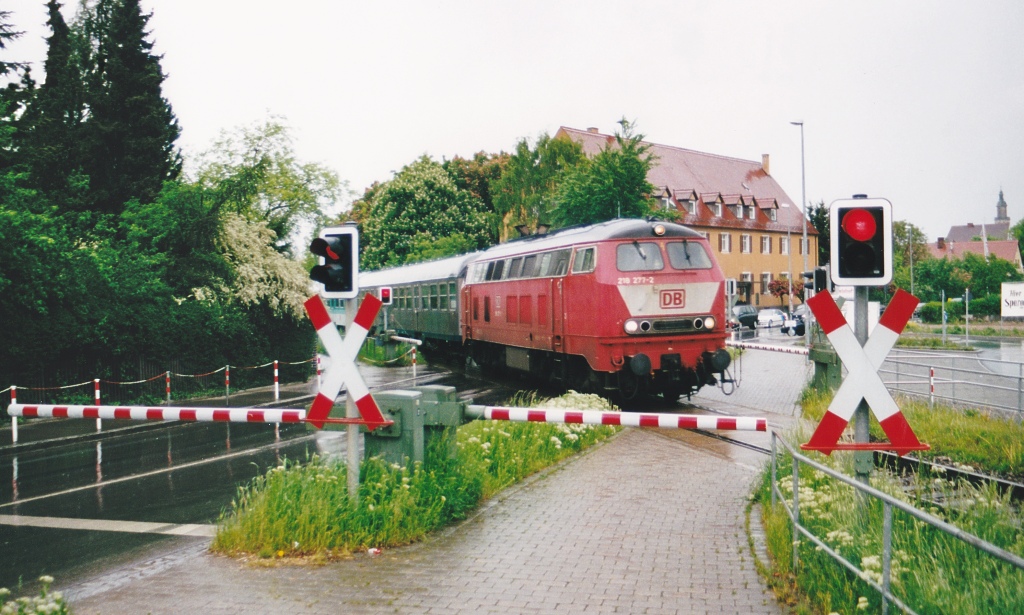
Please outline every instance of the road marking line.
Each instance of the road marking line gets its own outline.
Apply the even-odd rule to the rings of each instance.
[[[69,518],[41,516],[13,515],[0,515],[0,525],[35,527],[61,529],[138,533],[201,537],[214,537],[217,525],[209,524],[172,524],[160,522],[144,522],[113,520]]]

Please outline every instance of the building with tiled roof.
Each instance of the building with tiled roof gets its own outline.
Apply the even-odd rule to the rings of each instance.
[[[737,280],[739,301],[756,305],[778,306],[780,301],[769,294],[767,287],[772,280],[792,277],[799,281],[806,254],[808,267],[817,266],[818,242],[817,230],[804,218],[800,205],[790,198],[770,174],[768,154],[758,162],[699,152],[682,148],[644,142],[655,159],[647,179],[655,188],[654,197],[660,200],[664,208],[683,212],[682,223],[706,235],[726,276]],[[602,134],[595,128],[584,130],[561,127],[554,136],[571,139],[582,145],[584,153],[592,157],[607,147],[616,145],[615,136]],[[809,246],[804,246],[802,239],[805,225]]]
[[[1013,263],[1019,271],[1024,272],[1019,246],[1017,240],[994,240],[957,242],[939,238],[936,243],[929,244],[929,249],[932,256],[936,258],[962,258],[965,253],[973,253],[987,258],[991,255]]]

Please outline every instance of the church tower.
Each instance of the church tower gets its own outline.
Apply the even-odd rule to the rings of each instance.
[[[1007,205],[1004,199],[1003,192],[1004,191],[1000,190],[999,195],[999,199],[997,203],[997,215],[994,222],[1009,222],[1009,218],[1007,214]]]

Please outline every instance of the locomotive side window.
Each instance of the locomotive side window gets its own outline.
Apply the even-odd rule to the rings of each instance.
[[[537,255],[531,255],[524,258],[521,277],[525,278],[534,277],[537,263]]]
[[[702,269],[710,269],[712,266],[712,261],[702,245],[696,242],[683,241],[681,242],[672,242],[667,244],[666,248],[671,266],[675,269],[681,270]]]
[[[514,279],[519,278],[521,273],[523,261],[522,257],[512,258],[510,265],[508,274],[506,279]]]
[[[618,270],[623,272],[636,271],[658,271],[664,269],[664,264],[659,246],[655,243],[649,242],[639,242],[635,240],[631,243],[618,245],[616,251],[616,261]]]
[[[569,261],[571,254],[571,250],[566,249],[557,251],[550,253],[550,259],[545,270],[543,275],[548,276],[562,276],[567,273]]]
[[[572,269],[572,273],[588,273],[593,271],[595,267],[595,247],[582,248],[577,249]]]
[[[537,267],[534,276],[538,277],[550,275],[548,271],[552,257],[552,253],[548,252],[540,255]]]
[[[501,280],[505,262],[504,260],[492,262],[489,266],[487,280]]]

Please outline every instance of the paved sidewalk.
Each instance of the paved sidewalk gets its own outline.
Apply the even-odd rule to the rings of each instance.
[[[744,508],[754,475],[753,470],[649,431],[627,430],[611,441],[497,498],[473,519],[419,545],[317,567],[259,568],[203,552],[197,542],[177,555],[119,570],[89,583],[65,589],[75,613],[435,613],[782,613],[757,576],[744,527]]]
[[[631,429],[591,451],[500,495],[470,520],[420,544],[322,566],[260,568],[205,552],[205,541],[187,541],[177,550],[64,589],[76,613],[431,613],[772,613],[784,612],[757,576],[744,525],[744,509],[757,471],[749,457],[708,450],[651,431]],[[725,396],[720,389],[704,389],[692,402],[725,413],[768,416],[771,426],[787,426],[796,420],[796,401],[811,369],[801,356],[748,350],[742,359],[742,382],[733,395]]]

